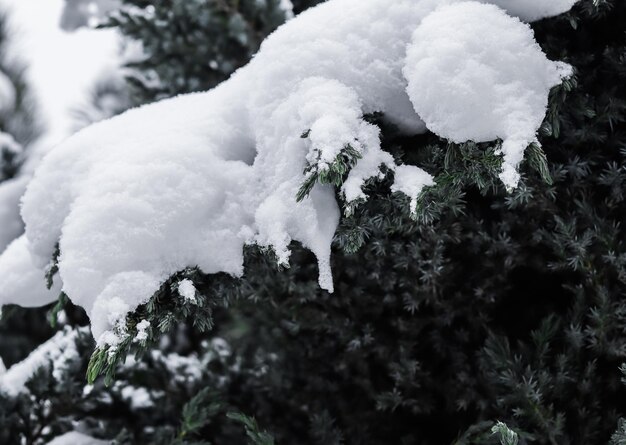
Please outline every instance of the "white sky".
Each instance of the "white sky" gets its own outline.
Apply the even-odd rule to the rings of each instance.
[[[72,125],[71,110],[85,101],[90,88],[98,76],[119,66],[119,37],[114,30],[98,30],[83,28],[73,32],[62,31],[59,26],[59,21],[64,5],[64,0],[0,0],[0,7],[9,11],[11,34],[13,41],[10,47],[18,58],[28,66],[28,79],[38,102],[39,110],[48,130],[38,145],[45,152],[70,135]]]

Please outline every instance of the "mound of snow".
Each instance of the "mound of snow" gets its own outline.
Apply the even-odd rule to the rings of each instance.
[[[537,142],[536,133],[544,118],[550,89],[572,73],[568,64],[549,62],[536,42],[531,27],[512,18],[498,7],[474,2],[462,2],[442,7],[426,17],[413,35],[413,43],[409,48],[405,73],[409,81],[408,92],[417,112],[431,131],[456,143],[468,141],[485,142],[500,138],[504,140],[502,147],[504,163],[500,178],[508,189],[516,188],[519,178],[517,168],[529,143]],[[526,3],[516,0],[510,3]]]
[[[381,164],[396,172],[394,190],[406,193],[414,201],[424,186],[432,185],[432,176],[417,167],[396,167],[390,154],[381,150],[378,128],[362,119],[365,114],[379,111],[406,133],[420,133],[428,128],[455,141],[503,137],[505,162],[504,181],[513,186],[515,168],[527,143],[532,141],[544,115],[549,87],[557,83],[566,68],[545,58],[528,27],[495,6],[452,0],[331,0],[292,19],[267,39],[252,62],[214,90],[174,98],[136,109],[83,130],[61,144],[46,157],[24,195],[22,214],[26,224],[26,238],[3,254],[0,264],[25,266],[21,256],[27,247],[40,270],[49,263],[58,242],[60,247],[59,272],[64,292],[89,312],[98,343],[116,345],[113,328],[122,325],[125,315],[150,298],[165,280],[180,269],[197,266],[206,273],[225,272],[235,276],[243,275],[243,245],[255,243],[273,249],[280,263],[288,266],[290,241],[299,241],[318,257],[321,288],[333,291],[330,261],[331,243],[341,215],[331,186],[316,184],[307,198],[299,202],[295,198],[305,178],[303,171],[323,173],[348,146],[360,157],[342,188],[346,201],[366,198],[361,188],[367,178],[379,176]],[[495,104],[501,114],[512,113],[510,118],[492,113]],[[529,8],[542,9],[534,2],[528,2]]]

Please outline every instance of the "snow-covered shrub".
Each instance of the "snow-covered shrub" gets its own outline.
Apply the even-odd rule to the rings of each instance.
[[[124,0],[122,8],[112,13],[108,20],[109,25],[120,29],[125,35],[142,43],[146,57],[131,64],[138,69],[130,79],[137,92],[147,102],[177,94],[210,89],[229,77],[235,70],[246,64],[257,51],[263,39],[297,11],[319,2],[314,0],[299,0],[293,4],[288,0],[198,0],[194,1],[170,0]]]
[[[500,142],[453,144],[431,133],[409,137],[385,115],[369,113],[364,123],[381,127],[381,149],[393,156],[393,163],[424,168],[436,183],[415,199],[411,215],[410,197],[390,193],[395,176],[365,182],[363,193],[369,198],[341,218],[333,243],[334,295],[319,289],[316,258],[298,243],[291,243],[290,269],[276,270],[274,260],[251,246],[243,251],[246,274],[240,281],[226,275],[206,275],[192,268],[179,272],[162,285],[156,295],[117,325],[130,333],[108,361],[110,350],[101,350],[92,363],[105,363],[97,370],[111,373],[141,326],[137,349],[151,348],[162,329],[175,328],[177,319],[188,321],[164,339],[161,349],[172,347],[189,362],[204,354],[203,336],[192,329],[193,322],[214,328],[209,338],[226,338],[231,365],[200,366],[201,374],[184,389],[172,385],[178,372],[151,362],[152,351],[137,363],[117,369],[121,385],[105,388],[97,380],[93,396],[119,390],[121,400],[110,410],[102,399],[84,408],[82,392],[72,394],[68,417],[78,424],[62,424],[59,416],[36,421],[66,431],[72,429],[101,438],[118,438],[132,444],[204,439],[219,443],[243,443],[242,432],[226,420],[225,411],[240,411],[255,417],[261,430],[268,430],[278,444],[498,443],[500,437],[490,435],[496,420],[506,421],[508,430],[499,424],[503,439],[516,437],[520,444],[606,444],[625,405],[617,367],[625,360],[625,236],[621,222],[624,212],[624,134],[621,128],[626,117],[623,26],[626,10],[622,3],[584,1],[571,13],[532,25],[539,43],[551,60],[563,60],[575,67],[576,75],[551,91],[547,115],[538,134],[544,150],[532,143],[520,168],[520,184],[508,195],[501,179]],[[194,396],[204,389],[216,390],[202,404]],[[157,54],[141,68],[166,64]],[[191,424],[201,425],[184,439],[179,436]],[[341,205],[343,198],[339,188],[333,196]],[[219,401],[229,407],[221,410],[210,403]],[[204,63],[187,56],[185,64]],[[312,134],[298,134],[307,144]]]

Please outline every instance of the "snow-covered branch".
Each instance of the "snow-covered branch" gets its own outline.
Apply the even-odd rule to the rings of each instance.
[[[332,0],[300,15],[269,36],[252,62],[212,91],[178,97],[136,109],[85,129],[61,144],[46,157],[24,195],[22,212],[27,234],[0,257],[0,275],[10,274],[12,265],[25,268],[29,253],[41,276],[59,245],[58,271],[64,293],[89,312],[97,341],[111,343],[111,329],[123,322],[125,315],[147,301],[173,273],[197,265],[206,274],[221,272],[243,276],[243,247],[250,243],[273,249],[280,263],[288,266],[290,242],[299,241],[318,257],[321,287],[333,291],[330,262],[331,244],[341,216],[333,186],[347,174],[342,190],[346,202],[366,198],[361,188],[367,178],[380,176],[382,165],[397,174],[393,190],[408,194],[413,203],[424,187],[433,184],[431,175],[417,167],[397,167],[390,155],[381,149],[378,129],[362,117],[378,111],[408,135],[428,130],[456,142],[504,139],[502,180],[509,189],[515,187],[518,178],[516,169],[545,115],[549,90],[572,71],[563,63],[549,61],[535,41],[530,27],[508,13],[532,20],[566,11],[575,1],[498,1],[491,2],[412,0]],[[0,291],[0,301],[24,304],[43,304],[42,293],[30,297],[5,286]],[[308,179],[307,194],[299,193]]]

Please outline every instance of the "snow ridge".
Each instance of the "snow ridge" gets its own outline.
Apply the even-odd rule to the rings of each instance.
[[[549,90],[571,71],[569,67],[546,59],[528,26],[499,8],[533,19],[566,11],[575,0],[552,1],[550,8],[535,0],[485,1],[435,0],[330,0],[292,19],[271,35],[251,62],[214,90],[178,97],[135,109],[87,128],[62,143],[45,158],[24,195],[22,213],[26,226],[26,238],[14,243],[0,259],[0,277],[9,272],[13,257],[23,258],[29,251],[38,269],[44,270],[59,243],[61,254],[58,264],[63,291],[89,312],[98,344],[116,344],[112,329],[124,321],[126,314],[148,300],[165,280],[179,270],[197,266],[206,273],[226,272],[234,276],[243,276],[243,246],[254,243],[273,249],[280,263],[288,266],[290,241],[299,241],[318,257],[320,287],[332,292],[331,243],[341,215],[332,186],[317,184],[303,201],[295,200],[307,167],[323,172],[347,146],[360,154],[342,189],[347,202],[366,198],[361,188],[366,179],[379,176],[381,164],[396,172],[394,190],[408,194],[413,207],[424,186],[433,185],[433,177],[417,167],[398,167],[380,145],[379,129],[362,118],[377,111],[407,134],[432,131],[453,141],[504,139],[502,179],[508,188],[517,185],[517,167],[545,115]],[[6,287],[0,290],[0,303],[15,297]],[[34,304],[25,295],[19,304]]]

